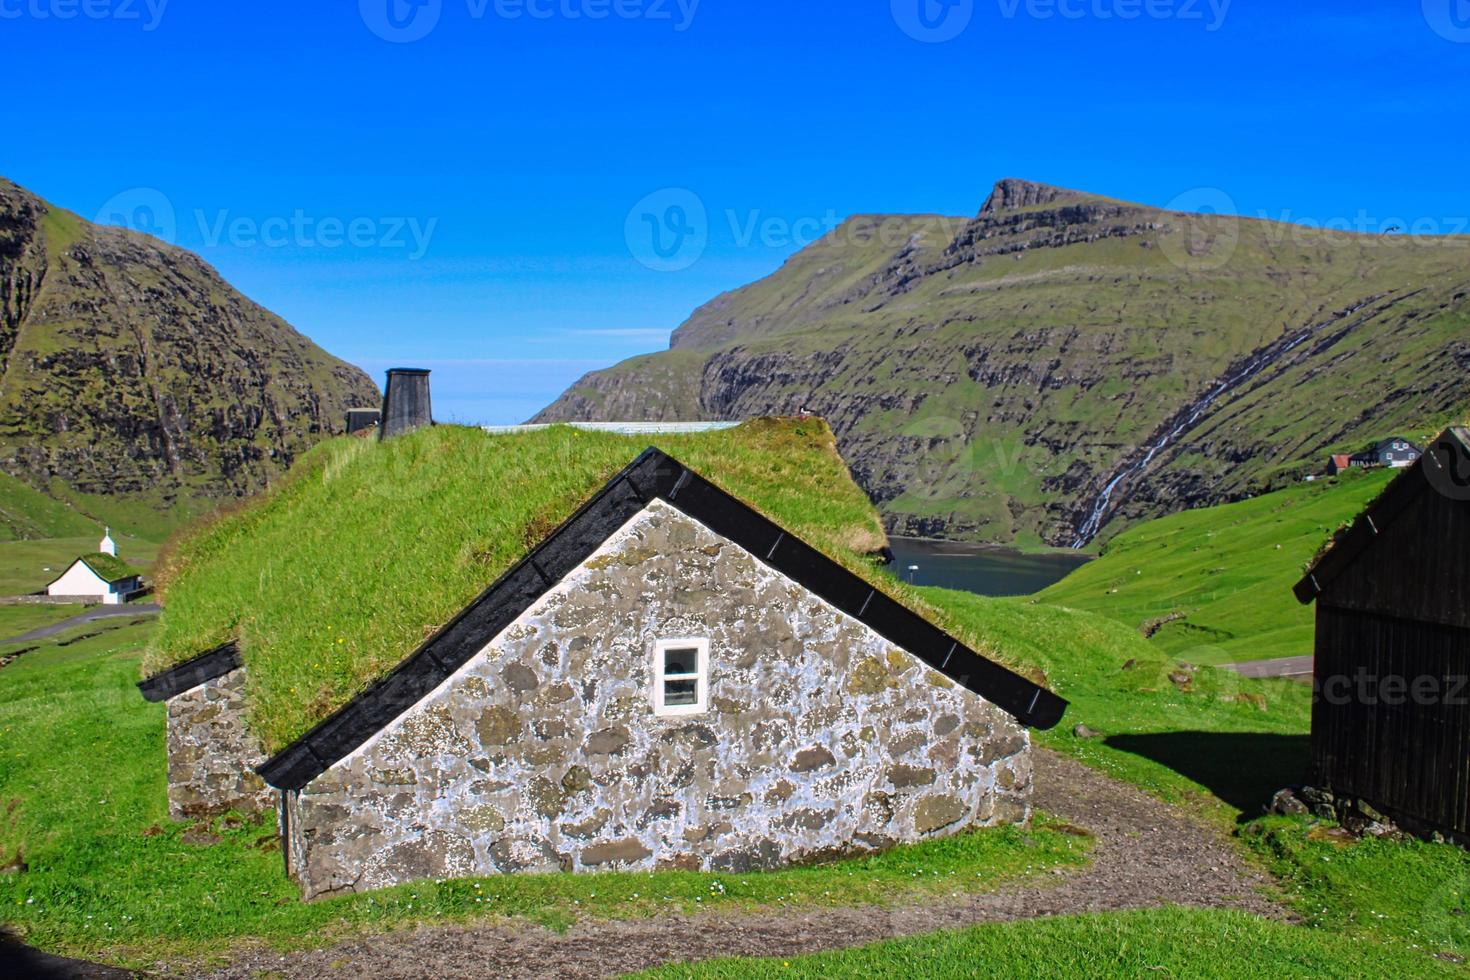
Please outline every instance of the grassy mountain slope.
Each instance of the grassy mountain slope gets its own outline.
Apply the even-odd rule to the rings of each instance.
[[[377,389],[363,372],[327,354],[280,319],[237,293],[196,255],[132,232],[93,225],[0,178],[0,469],[89,513],[111,509],[162,529],[177,518],[259,489],[313,443],[342,429],[348,405],[378,403]]]
[[[1323,456],[1393,432],[1425,437],[1470,400],[1470,237],[1415,239],[1314,230],[1259,220],[1181,214],[1018,181],[1002,181],[974,220],[924,216],[855,216],[761,281],[716,297],[675,331],[671,351],[639,357],[583,378],[537,417],[539,421],[746,416],[807,410],[830,419],[856,477],[896,532],[1036,546],[1073,544],[1145,517],[1240,498],[1321,466]]]
[[[1158,650],[1193,663],[1225,663],[1312,653],[1314,610],[1299,603],[1291,591],[1309,561],[1340,526],[1352,520],[1387,487],[1392,471],[1350,471],[1339,478],[1300,484],[1246,501],[1174,514],[1133,527],[1107,542],[1102,555],[1036,596],[1044,603],[1094,611],[1134,627],[1156,629],[1151,641]]]

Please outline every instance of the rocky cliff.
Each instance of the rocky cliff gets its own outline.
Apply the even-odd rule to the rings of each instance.
[[[1003,180],[973,219],[926,216],[857,216],[791,258],[771,277],[714,298],[673,333],[672,349],[591,373],[540,414],[536,420],[726,418],[806,410],[829,418],[855,474],[896,532],[1035,546],[1087,544],[1134,519],[1241,497],[1319,468],[1324,453],[1392,433],[1422,436],[1470,402],[1470,238],[1417,238],[1322,231],[1258,220],[1177,213],[1019,180]]]
[[[0,180],[0,468],[37,487],[78,502],[91,498],[135,502],[158,514],[179,516],[258,489],[312,443],[342,430],[346,407],[378,404],[378,389],[362,371],[329,355],[274,315],[239,294],[199,257],[149,237],[94,225],[50,205],[8,181]]]

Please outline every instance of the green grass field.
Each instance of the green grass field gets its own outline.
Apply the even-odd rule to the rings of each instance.
[[[1310,559],[1340,525],[1353,519],[1384,489],[1393,475],[1388,471],[1351,471],[1342,477],[1298,485],[1238,503],[1184,512],[1133,527],[1110,541],[1100,557],[1036,596],[1042,602],[1098,612],[1136,628],[1171,617],[1181,617],[1161,625],[1151,641],[1161,652],[1202,665],[1308,654],[1312,651],[1313,610],[1298,603],[1291,591]]]
[[[1426,956],[1405,956],[1403,951],[1360,939],[1300,928],[1239,913],[1177,908],[1032,920],[935,933],[834,952],[791,958],[736,958],[660,968],[637,976],[656,978],[873,977],[890,978],[1004,977],[1009,978],[1099,977],[1224,977],[1237,978],[1416,977],[1461,976],[1464,970]]]

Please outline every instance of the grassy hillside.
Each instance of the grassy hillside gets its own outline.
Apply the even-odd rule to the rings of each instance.
[[[1298,603],[1291,591],[1309,561],[1337,528],[1356,517],[1385,487],[1394,474],[1388,471],[1352,471],[1335,479],[1296,484],[1287,489],[1237,503],[1182,512],[1129,529],[1108,542],[1101,556],[1036,596],[1045,603],[1095,611],[1133,627],[1156,629],[1151,642],[1160,652],[1194,663],[1223,663],[1312,653],[1314,610]]]
[[[147,665],[152,672],[237,637],[250,670],[251,722],[273,750],[281,748],[414,650],[642,451],[647,439],[562,428],[496,437],[474,429],[441,426],[384,443],[358,439],[335,440],[316,449],[274,491],[187,537],[168,553],[159,574],[167,612]],[[877,516],[837,455],[831,430],[820,420],[766,420],[719,432],[656,438],[661,448],[815,545],[852,563],[886,543]]]
[[[922,589],[925,598],[1010,660],[1043,669],[1052,689],[1072,702],[1061,727],[1035,735],[1038,741],[1227,826],[1256,815],[1277,789],[1300,781],[1306,769],[1311,693],[1307,686],[1279,680],[1254,681],[1211,666],[1184,667],[1179,660],[1144,640],[1134,628],[1092,613],[1012,599],[993,599],[957,591]],[[1099,734],[1097,738],[1078,738],[1071,733],[1079,723]]]
[[[100,538],[101,527],[74,509],[12,476],[0,471],[0,541],[26,539],[86,536],[96,532]]]
[[[378,403],[378,389],[362,371],[323,352],[284,321],[239,294],[198,256],[142,234],[92,224],[0,178],[0,356],[0,470],[101,520],[160,536],[190,517],[261,488],[309,446],[344,427],[347,406]],[[14,496],[0,485],[0,503]],[[55,531],[10,536],[55,536]]]
[[[1389,433],[1425,438],[1470,402],[1470,237],[1411,239],[1312,230],[1265,221],[1188,215],[1006,180],[976,218],[859,215],[792,257],[774,275],[710,300],[675,331],[672,349],[586,375],[537,419],[734,418],[809,410],[830,419],[853,471],[896,533],[1016,544],[1028,548],[1072,544],[1096,508],[1107,534],[1132,522],[1283,486],[1324,465],[1327,452],[1353,450]],[[1098,508],[1105,487],[1117,481],[1107,505]]]

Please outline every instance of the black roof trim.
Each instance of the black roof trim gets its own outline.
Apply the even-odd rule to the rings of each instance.
[[[1061,720],[1067,701],[972,651],[916,613],[886,595],[663,452],[650,447],[517,564],[498,579],[453,620],[375,684],[256,770],[272,787],[299,789],[357,748],[462,667],[490,641],[654,499],[660,499],[723,536],[968,689],[1006,710],[1025,725],[1048,730]]]
[[[1458,482],[1470,476],[1470,431],[1460,427],[1451,427],[1431,442],[1416,462],[1390,483],[1383,493],[1371,503],[1352,525],[1309,569],[1293,590],[1300,603],[1308,604],[1315,600],[1333,581],[1357,560],[1421,493],[1440,480],[1448,480],[1458,488],[1463,486]]]
[[[167,700],[216,678],[223,676],[240,667],[242,663],[236,642],[231,641],[139,682],[137,686],[146,700],[155,702]]]

